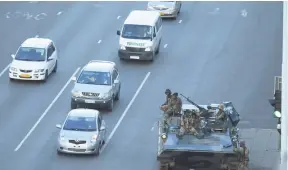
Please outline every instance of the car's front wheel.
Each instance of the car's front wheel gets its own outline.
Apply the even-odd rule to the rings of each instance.
[[[112,98],[108,105],[108,109],[111,113],[113,111],[114,105],[114,97],[112,97]]]

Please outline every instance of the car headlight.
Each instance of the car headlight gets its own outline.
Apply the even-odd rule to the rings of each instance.
[[[93,135],[91,138],[90,142],[93,143],[95,143],[97,140],[97,135]]]
[[[81,96],[81,92],[77,91],[72,91],[72,96],[75,97],[80,97]]]
[[[59,140],[63,142],[64,140],[65,142],[65,138],[64,135],[60,135],[59,138]]]
[[[10,71],[12,71],[16,72],[18,70],[14,67],[10,67]]]
[[[126,50],[126,47],[124,45],[120,45],[120,49],[122,50]]]
[[[166,139],[167,137],[166,133],[163,133],[161,136],[162,139]]]
[[[169,8],[168,11],[169,14],[171,14],[175,12],[175,8]]]
[[[102,96],[103,99],[106,99],[110,97],[110,93],[104,93]]]
[[[149,6],[148,5],[147,10],[153,10],[155,9],[151,6]]]
[[[38,69],[34,71],[36,72],[34,73],[44,72],[45,69]]]
[[[151,51],[151,47],[147,47],[146,49],[145,47],[145,51]]]

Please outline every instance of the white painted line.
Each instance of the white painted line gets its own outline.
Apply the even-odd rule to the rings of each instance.
[[[180,25],[182,22],[182,20],[180,20],[179,23]]]
[[[0,76],[0,77],[10,68],[10,64],[9,64],[1,71]]]
[[[15,152],[19,150],[24,143],[36,128],[42,120],[52,107],[64,91],[70,83],[72,81],[71,79],[77,74],[80,69],[80,68],[79,66],[76,70],[68,80],[64,86],[62,88],[57,95],[46,109],[37,121],[26,135],[14,150]]]
[[[104,146],[102,148],[100,152],[101,153],[103,152],[112,138],[120,124],[122,122],[128,111],[134,102],[136,98],[139,94],[145,83],[149,77],[151,73],[152,72],[148,72],[142,82],[138,88],[136,92],[129,103],[119,119],[112,131],[108,137],[106,141]]]
[[[165,43],[164,48],[167,48],[168,44],[166,44]]]
[[[103,41],[101,40],[99,40],[98,43],[99,44]]]
[[[62,11],[61,11],[57,13],[57,17],[58,16],[62,14]]]
[[[35,38],[38,38],[39,36],[40,35],[36,35]]]
[[[121,17],[122,16],[118,16],[117,19],[120,19]]]

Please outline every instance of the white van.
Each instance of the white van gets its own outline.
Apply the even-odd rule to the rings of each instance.
[[[121,31],[119,30],[117,31],[117,35],[120,35],[118,55],[120,59],[129,59],[144,60],[148,60],[153,61],[155,55],[159,53],[160,46],[162,37],[162,20],[159,12],[153,11],[136,10],[131,12],[125,21]]]

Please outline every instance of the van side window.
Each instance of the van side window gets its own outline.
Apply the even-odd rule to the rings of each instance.
[[[156,26],[156,28],[157,32],[158,32],[160,28],[159,25],[159,19],[158,19],[155,26]]]
[[[156,30],[156,25],[154,28],[154,32],[156,35],[158,30]]]
[[[161,27],[162,25],[162,19],[160,17],[157,22],[157,30],[158,32]]]
[[[53,44],[50,44],[47,51],[47,57],[50,57],[54,52],[56,50]]]

